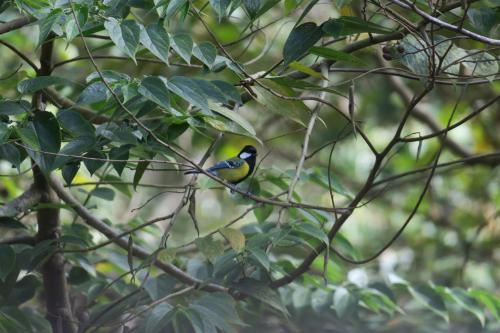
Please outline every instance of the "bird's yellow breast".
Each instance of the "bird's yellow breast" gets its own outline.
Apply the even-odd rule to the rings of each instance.
[[[248,175],[250,168],[247,162],[244,162],[240,167],[232,169],[229,168],[225,169],[220,169],[216,171],[218,177],[219,177],[227,181],[232,183],[236,183],[240,181],[246,177]]]

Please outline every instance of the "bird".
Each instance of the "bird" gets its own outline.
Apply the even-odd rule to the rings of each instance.
[[[239,153],[236,157],[221,161],[210,167],[206,171],[234,185],[236,185],[246,179],[253,173],[256,161],[257,151],[255,147],[251,145],[246,145]],[[197,174],[201,172],[198,170],[189,170],[183,174]]]

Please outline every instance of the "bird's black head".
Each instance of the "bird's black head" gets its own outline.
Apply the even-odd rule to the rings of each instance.
[[[238,155],[238,157],[246,160],[252,158],[255,160],[256,154],[257,156],[257,151],[255,147],[251,145],[247,145],[242,149]]]

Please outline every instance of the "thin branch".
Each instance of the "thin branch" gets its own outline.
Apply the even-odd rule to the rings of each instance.
[[[0,44],[4,45],[16,54],[22,59],[31,67],[37,72],[39,71],[39,70],[38,66],[31,61],[25,54],[20,51],[14,46],[6,41],[0,40]]]
[[[416,137],[411,138],[409,137],[400,139],[403,142],[410,142],[421,141],[436,137],[442,134],[446,131],[449,131],[465,123],[469,120],[473,118],[488,108],[492,105],[500,100],[500,96],[496,96],[468,115],[459,121],[458,121],[449,127],[427,135]]]
[[[49,180],[52,187],[60,198],[74,209],[77,214],[90,226],[103,234],[110,239],[113,239],[115,244],[127,251],[129,250],[128,240],[124,238],[118,238],[119,234],[108,226],[108,225],[96,217],[85,207],[70,193],[64,189],[64,187],[58,179],[53,174]],[[171,275],[182,282],[191,285],[203,285],[203,289],[209,291],[227,291],[227,288],[219,285],[210,283],[206,284],[203,281],[193,277],[183,271],[177,267],[169,263],[164,263],[156,259],[155,264],[158,268]],[[152,255],[137,245],[133,245],[131,249],[133,255],[144,260]]]
[[[392,1],[397,4],[403,8],[409,9],[423,18],[441,27],[455,32],[460,33],[480,42],[492,45],[500,45],[500,40],[487,37],[468,30],[460,27],[458,27],[443,21],[423,11],[417,7],[414,3],[408,2],[404,0],[401,1],[397,0]]]

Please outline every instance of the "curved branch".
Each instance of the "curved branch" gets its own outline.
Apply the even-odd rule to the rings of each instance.
[[[481,35],[460,27],[458,27],[443,21],[425,12],[420,9],[413,3],[405,1],[394,0],[393,2],[397,4],[403,8],[409,9],[423,18],[443,28],[462,34],[480,42],[492,45],[500,45],[500,40],[491,38]]]
[[[88,225],[102,233],[109,239],[113,239],[114,243],[127,251],[131,251],[134,256],[143,259],[149,258],[152,255],[139,246],[133,245],[131,249],[129,247],[128,240],[124,238],[119,238],[119,233],[110,228],[107,224],[95,216],[75,198],[74,198],[72,194],[65,190],[63,186],[56,176],[52,175],[49,179],[50,184],[59,197],[59,198],[72,207],[75,211]],[[191,276],[174,265],[156,260],[155,264],[158,268],[171,275],[180,281],[189,285],[202,286],[201,289],[209,291],[220,291],[227,292],[228,289],[219,285],[211,283],[207,283]]]
[[[26,211],[35,205],[40,202],[42,196],[40,191],[35,186],[31,186],[28,190],[15,199],[9,202],[4,204],[0,209],[0,217],[10,217],[18,215],[18,214]]]

